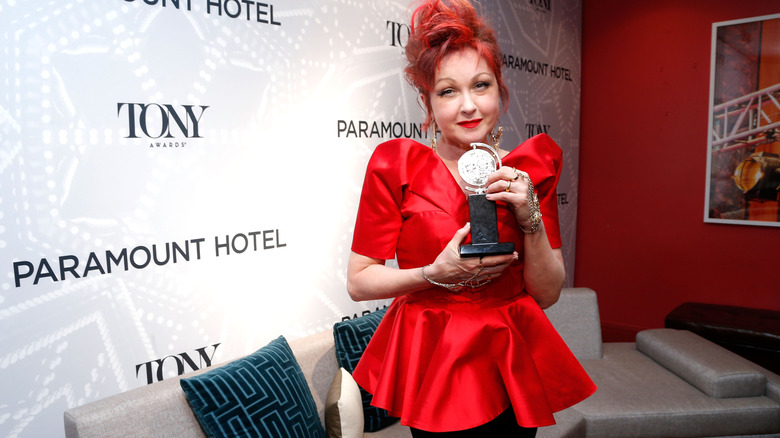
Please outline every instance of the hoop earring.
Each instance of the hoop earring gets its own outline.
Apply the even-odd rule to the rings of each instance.
[[[437,145],[437,141],[436,137],[437,131],[437,126],[435,122],[436,121],[432,121],[431,126],[432,130],[431,143],[431,148],[435,151],[436,151]]]
[[[493,148],[497,151],[498,149],[499,151],[501,138],[503,134],[503,128],[499,120],[497,130],[492,131],[489,135],[493,143]]]

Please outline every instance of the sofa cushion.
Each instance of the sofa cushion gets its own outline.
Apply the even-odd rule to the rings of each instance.
[[[766,391],[766,377],[754,369],[747,360],[687,330],[665,329],[644,330],[637,335],[635,348],[711,397],[720,398],[762,396]]]
[[[290,341],[288,342],[305,377],[319,414],[322,425],[325,421],[324,413],[328,390],[339,368],[336,358],[333,333],[330,329]]]
[[[379,310],[357,318],[340,322],[335,324],[333,330],[336,354],[338,364],[349,372],[353,372],[363,353],[386,311],[386,307]],[[393,423],[398,420],[390,415],[384,410],[370,405],[373,396],[360,387],[364,412],[364,430],[368,432],[376,431]]]
[[[177,376],[84,404],[67,410],[64,414],[65,434],[66,438],[125,438],[130,435],[138,437],[174,437],[205,438],[203,431],[186,400]],[[190,375],[206,372],[207,367],[189,374]]]
[[[596,293],[592,289],[584,288],[564,288],[558,302],[545,310],[546,315],[576,358],[580,360],[589,359],[597,359],[602,357],[602,338],[599,311]]]
[[[399,423],[398,423],[375,432],[366,432],[364,435],[365,438],[412,438],[412,434],[410,429],[408,426],[404,426]]]
[[[328,438],[363,438],[364,422],[361,396],[359,387],[350,374],[344,368],[340,368],[334,377],[327,395],[325,410],[325,425]]]
[[[278,437],[282,436],[324,438],[325,433],[319,418],[316,407],[302,372],[291,350],[284,337],[279,337],[255,353],[200,375],[179,380],[190,406],[207,436],[212,437]]]
[[[554,413],[555,424],[550,426],[546,426],[538,428],[538,432],[535,438],[582,438],[586,437],[586,422],[582,414],[571,408]]]
[[[587,436],[607,438],[698,437],[757,435],[777,433],[780,429],[780,404],[766,397],[746,397],[717,399],[708,396],[637,350],[634,343],[604,343],[604,359],[582,361],[583,366],[598,387],[596,394],[572,407],[586,417]]]

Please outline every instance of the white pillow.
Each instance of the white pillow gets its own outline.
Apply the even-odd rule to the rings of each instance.
[[[352,377],[350,373],[341,367],[334,377],[328,392],[325,405],[325,426],[328,438],[362,438],[364,429],[363,409],[359,387]]]

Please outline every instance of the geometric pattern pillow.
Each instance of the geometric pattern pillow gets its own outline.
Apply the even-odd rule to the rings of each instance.
[[[384,308],[360,317],[336,323],[333,328],[336,355],[339,366],[352,373],[388,308]],[[370,404],[373,396],[362,388],[360,388],[364,414],[364,430],[370,433],[391,425],[399,419],[390,416],[386,410],[375,407]]]
[[[284,337],[279,337],[255,353],[200,375],[184,379],[180,383],[189,404],[207,436],[212,437],[325,438],[325,433],[317,412],[316,406],[300,367]]]

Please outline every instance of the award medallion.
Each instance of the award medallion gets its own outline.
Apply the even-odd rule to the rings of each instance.
[[[463,154],[458,162],[458,170],[463,180],[472,187],[467,187],[467,189],[478,193],[485,193],[488,178],[491,173],[497,170],[498,166],[494,156],[484,149],[477,149],[476,145],[489,146],[482,144],[474,143],[472,145],[473,149]]]

